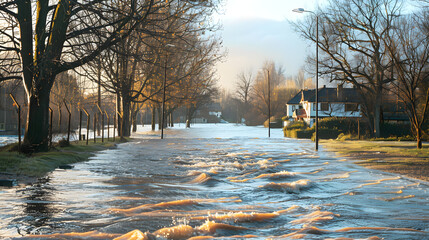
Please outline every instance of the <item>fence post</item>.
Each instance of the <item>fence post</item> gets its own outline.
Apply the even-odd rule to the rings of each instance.
[[[83,140],[82,139],[81,131],[82,127],[82,111],[80,108],[79,112],[80,110],[79,121],[79,141]]]
[[[52,145],[52,139],[53,137],[52,138],[53,133],[52,135],[53,131],[52,132],[53,124],[53,111],[51,107],[49,107],[50,115],[50,124],[49,131],[50,137],[49,135],[50,141],[49,146],[51,149]]]
[[[85,110],[87,109],[83,108],[84,111],[87,116],[87,132],[86,141],[86,145],[88,145],[89,137],[89,132],[90,118],[90,114]]]
[[[65,98],[63,101],[69,116],[68,117],[68,129],[67,140],[68,144],[70,142],[70,138],[71,124],[71,113],[66,103]]]
[[[104,142],[104,115],[102,110],[98,104],[97,103],[97,107],[100,112],[101,120],[101,127],[102,129],[101,134],[102,138],[102,142]]]
[[[107,141],[109,141],[110,134],[109,132],[110,128],[109,130],[110,119],[108,114],[106,110],[105,113],[105,114],[107,118]]]
[[[97,129],[97,114],[94,114],[93,127],[94,134],[93,132],[94,138],[94,143],[96,143],[96,139],[97,137],[96,135],[97,131],[96,127]]]
[[[18,138],[19,140],[18,149],[19,153],[21,150],[21,108],[20,106],[12,94],[10,92],[10,96],[17,107],[18,117]]]
[[[116,113],[114,113],[114,122],[113,137],[113,141],[115,142],[116,128]]]
[[[120,129],[119,128],[118,126],[118,131],[119,130],[118,135],[119,135],[121,140],[123,140],[123,116],[120,112],[116,111],[120,118],[120,123],[121,121],[120,126],[121,126]]]

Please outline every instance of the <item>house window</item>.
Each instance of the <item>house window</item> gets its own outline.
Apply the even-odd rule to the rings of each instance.
[[[295,105],[292,105],[292,111],[295,111]]]
[[[345,105],[345,111],[347,112],[351,112],[358,111],[358,106],[360,105],[352,103],[348,103],[346,104]]]
[[[329,104],[327,103],[323,103],[319,104],[321,105],[321,111],[329,111]]]

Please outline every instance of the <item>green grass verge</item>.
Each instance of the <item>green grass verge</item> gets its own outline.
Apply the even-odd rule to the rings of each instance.
[[[429,144],[423,144],[423,149],[417,149],[416,142],[406,141],[378,141],[370,140],[372,141],[349,140],[343,141],[329,140],[321,142],[329,149],[333,149],[337,152],[342,154],[357,153],[369,153],[371,152],[379,154],[380,153],[391,156],[416,157],[425,157],[429,158]]]
[[[86,145],[86,141],[79,141],[77,142],[72,142],[69,146],[65,147],[54,146],[49,152],[45,152],[35,153],[29,156],[15,152],[11,152],[10,149],[13,149],[16,144],[12,144],[4,147],[0,150],[0,172],[3,173],[21,176],[37,177],[41,177],[54,170],[60,166],[85,161],[89,159],[95,152],[114,147],[119,141],[115,142],[111,141],[106,141],[103,143],[99,142],[95,143],[90,141],[88,145]]]
[[[341,156],[347,157],[355,161],[356,164],[373,169],[396,173],[427,181],[429,180],[429,144],[423,144],[423,149],[417,149],[416,142],[392,141],[372,141],[350,140],[341,141],[335,140],[322,140],[321,145],[327,149],[336,153]]]

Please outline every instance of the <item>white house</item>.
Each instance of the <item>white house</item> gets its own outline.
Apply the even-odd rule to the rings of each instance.
[[[341,84],[336,88],[328,88],[325,86],[319,89],[318,94],[319,102],[318,107],[319,111],[318,114],[319,118],[330,117],[348,117],[353,118],[362,117],[360,102],[360,96],[356,88],[344,88]],[[286,104],[287,108],[287,115],[291,121],[299,119],[305,120],[311,126],[314,121],[316,113],[316,103],[315,88],[310,90],[302,90]]]

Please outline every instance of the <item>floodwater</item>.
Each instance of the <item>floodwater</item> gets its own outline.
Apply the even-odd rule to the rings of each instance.
[[[76,164],[69,170],[57,170],[33,186],[0,189],[0,237],[14,239],[212,239],[382,239],[429,239],[429,191],[428,183],[374,170],[365,169],[324,150],[314,151],[314,143],[310,141],[284,138],[280,129],[272,129],[271,138],[267,138],[267,129],[260,127],[249,127],[227,124],[209,125],[195,125],[186,130],[182,125],[166,131],[164,140],[159,139],[159,133],[142,128],[140,133],[134,135],[135,141],[119,145],[117,149],[108,150],[97,153],[90,161]]]

